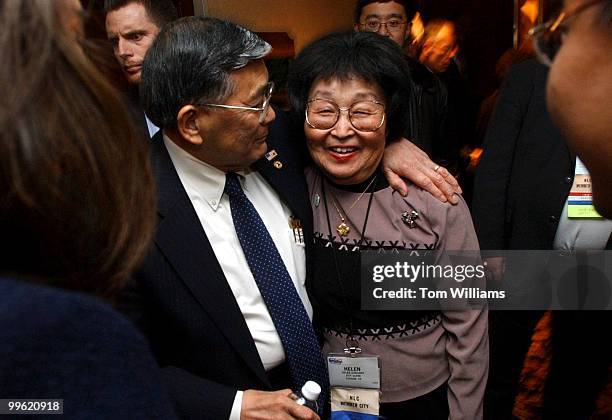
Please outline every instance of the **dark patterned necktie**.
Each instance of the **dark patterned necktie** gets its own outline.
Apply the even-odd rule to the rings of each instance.
[[[322,392],[318,401],[320,412],[324,409],[329,390],[326,365],[311,322],[289,274],[273,241],[262,220],[253,205],[244,193],[235,173],[229,172],[226,176],[225,192],[229,197],[231,212],[236,233],[251,271],[270,314],[283,345],[293,381],[294,391],[300,391],[305,381],[312,380],[322,385]]]

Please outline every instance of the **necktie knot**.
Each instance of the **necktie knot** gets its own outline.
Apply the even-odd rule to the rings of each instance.
[[[233,172],[227,172],[226,175],[226,181],[224,191],[229,197],[240,197],[244,195],[244,191],[243,191],[237,174]]]

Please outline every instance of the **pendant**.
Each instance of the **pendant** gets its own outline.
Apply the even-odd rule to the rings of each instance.
[[[336,229],[340,236],[347,236],[350,230],[350,227],[344,222],[342,222],[338,225],[337,225]]]

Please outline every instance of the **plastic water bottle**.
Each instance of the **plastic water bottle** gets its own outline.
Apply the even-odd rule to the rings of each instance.
[[[321,388],[320,385],[313,381],[307,381],[303,386],[296,402],[297,404],[302,405],[307,407],[316,413],[318,413],[318,407],[317,400],[321,392]]]

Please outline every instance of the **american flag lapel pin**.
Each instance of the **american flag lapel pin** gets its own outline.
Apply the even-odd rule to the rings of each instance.
[[[271,150],[265,154],[265,156],[268,161],[272,161],[278,154],[275,149],[273,149]]]

